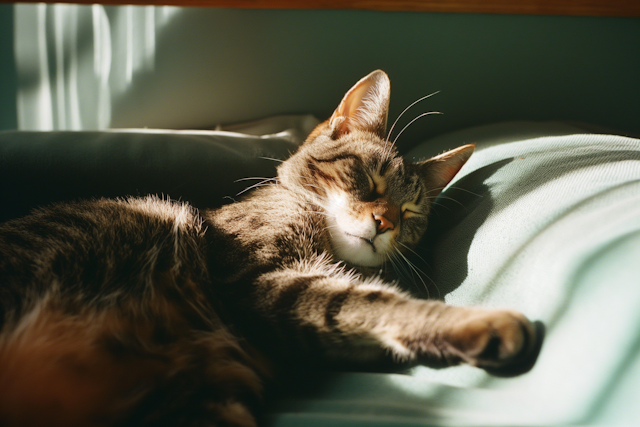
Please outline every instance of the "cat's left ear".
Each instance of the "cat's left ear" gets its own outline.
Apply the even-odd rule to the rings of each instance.
[[[421,174],[428,187],[433,189],[429,194],[430,197],[434,197],[440,193],[455,176],[470,157],[475,148],[475,144],[468,144],[446,152],[427,160],[417,163]]]
[[[376,70],[360,80],[346,93],[340,104],[328,121],[332,132],[332,138],[335,139],[354,130],[363,130],[372,132],[384,139],[386,135],[386,129],[390,92],[390,81],[386,73],[380,70]]]

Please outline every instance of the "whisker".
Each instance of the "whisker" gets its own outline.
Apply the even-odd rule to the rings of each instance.
[[[406,264],[403,259],[396,254],[392,253],[394,259],[395,259],[396,263],[398,266],[402,271],[403,272],[398,271],[402,276],[407,278],[407,280],[409,280],[413,286],[417,285],[415,280],[414,273],[412,270],[410,270]],[[397,248],[393,248],[396,249],[397,252]],[[404,274],[401,273],[404,272]]]
[[[411,268],[411,263],[409,261],[399,248],[395,247],[393,248],[396,252],[399,260],[403,261],[404,264],[411,269],[412,278],[415,272],[417,275],[417,271]]]
[[[411,252],[421,260],[426,264],[424,265],[428,265],[428,264],[418,253],[408,246],[400,242],[396,242],[401,245],[406,249]]]
[[[400,242],[397,242],[420,259],[427,267],[429,265],[425,259],[421,256],[414,250],[408,246]],[[433,279],[432,279],[425,273],[420,270],[431,283],[435,288],[438,292],[438,297],[441,297],[441,294],[439,288]],[[417,266],[413,265],[417,268]]]
[[[269,186],[271,184],[262,183],[261,184],[257,184],[246,189],[236,194],[236,196],[238,196],[245,192],[249,190],[258,188],[263,187]]]
[[[441,208],[446,208],[449,212],[453,212],[453,209],[450,207],[436,201],[433,201],[432,204],[434,206],[443,207]],[[437,215],[439,215],[440,214],[437,209],[435,209],[431,211],[430,215],[434,213]]]
[[[427,298],[430,298],[430,293],[428,287],[422,277],[420,273],[421,273],[426,276],[426,274],[411,262],[396,246],[395,248],[396,252],[402,257],[411,270],[415,273],[422,283],[425,290],[427,294]]]
[[[429,194],[433,192],[437,192],[438,194],[434,196],[426,196],[427,198],[431,198],[433,199],[437,197],[446,187],[447,186],[440,186],[442,187],[437,187],[431,188],[427,190],[427,194]]]
[[[402,265],[397,258],[393,252],[391,252],[387,254],[387,255],[390,262],[394,271],[402,283],[404,277],[406,277],[405,275],[406,271],[404,268],[401,270]]]
[[[268,157],[265,157],[259,156],[259,158],[267,160],[270,160],[278,162],[284,162],[285,160]]]
[[[274,178],[268,178],[270,179],[266,179],[260,182],[250,186],[246,188],[240,192],[235,195],[238,196],[254,188],[255,188],[268,185],[270,184],[265,184],[268,182],[274,180]]]
[[[463,203],[458,200],[457,199],[445,196],[439,196],[439,199],[444,200],[448,200],[456,203],[462,207],[466,207]],[[436,202],[431,202],[434,203]],[[440,205],[442,205],[441,203]]]
[[[414,267],[418,269],[431,283],[436,289],[438,292],[438,297],[442,296],[441,295],[439,288],[433,279],[427,274],[423,271],[418,268],[415,264],[411,263]],[[400,244],[410,251],[423,261],[426,266],[428,266],[429,265],[424,258],[423,258],[415,251],[406,245],[405,245],[400,242],[397,242]]]
[[[417,120],[421,118],[429,115],[442,114],[441,112],[433,111],[431,112],[426,112],[419,115],[413,119],[406,125],[403,127],[401,131],[397,134],[392,143],[388,151],[387,158],[388,159],[392,149],[395,145],[398,139],[407,128]]]
[[[467,189],[453,185],[448,186],[448,190],[455,190],[462,191],[481,198],[484,197],[482,194],[479,194]],[[438,187],[430,189],[430,192],[436,191],[441,192],[447,187],[443,186],[444,187]],[[428,198],[432,198],[439,197],[441,193],[440,193],[436,196],[427,196]]]
[[[449,189],[451,189],[465,192],[478,197],[484,197],[483,195],[479,194],[464,188],[455,186],[450,186]]]
[[[277,177],[244,177],[246,178],[241,178],[234,181],[235,182],[237,182],[249,180],[259,180],[259,179],[267,181],[272,180],[277,180]]]
[[[412,103],[401,112],[395,120],[390,129],[385,142],[388,144],[393,131],[397,123],[402,116],[412,107],[416,104],[439,93],[441,91],[437,91],[435,92],[430,94],[422,97]],[[388,153],[387,155],[384,157],[388,157]]]

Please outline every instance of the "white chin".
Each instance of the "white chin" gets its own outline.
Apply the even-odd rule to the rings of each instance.
[[[353,236],[345,234],[341,231],[334,231],[331,236],[332,244],[335,255],[339,258],[352,264],[365,267],[376,267],[382,265],[385,259],[384,255],[375,250],[371,243],[363,239]]]

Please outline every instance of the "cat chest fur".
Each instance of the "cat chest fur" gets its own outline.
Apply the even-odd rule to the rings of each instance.
[[[249,197],[241,202],[228,205],[218,210],[203,212],[207,225],[207,236],[209,252],[209,264],[212,277],[225,282],[235,282],[240,280],[251,281],[256,273],[298,262],[302,259],[312,259],[323,253],[325,257],[330,256],[330,247],[326,229],[324,213],[306,198],[300,196],[277,184],[273,184],[257,190]]]

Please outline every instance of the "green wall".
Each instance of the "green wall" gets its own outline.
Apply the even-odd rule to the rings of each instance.
[[[0,130],[13,129],[17,128],[16,107],[16,72],[13,57],[13,5],[7,4],[0,4]]]
[[[414,114],[431,109],[442,111],[444,115],[421,119],[406,136],[411,139],[487,122],[516,119],[584,121],[640,135],[640,19],[569,17],[327,11],[219,10],[192,9],[175,18],[157,42],[156,68],[153,75],[142,76],[130,93],[114,105],[113,124],[126,127],[143,122],[150,126],[168,123],[194,125],[245,120],[272,114],[312,112],[323,118],[329,115],[343,94],[357,79],[376,68],[387,70],[392,80],[391,119],[418,97],[440,90],[439,94],[416,108]]]
[[[640,135],[640,19],[573,17],[349,11],[249,10],[185,8],[171,17],[156,34],[153,67],[137,71],[124,90],[111,91],[111,127],[203,128],[217,124],[250,120],[276,114],[312,112],[322,119],[331,113],[348,87],[367,73],[380,67],[389,73],[392,83],[391,120],[413,101],[436,90],[442,92],[413,108],[404,123],[424,111],[437,110],[445,114],[421,119],[402,138],[401,145],[455,129],[490,122],[519,119],[581,121],[611,128],[623,133]],[[0,34],[2,81],[0,104],[3,128],[15,127],[15,76],[13,63],[11,5],[0,5]],[[110,81],[118,78],[117,68],[124,60],[114,56]],[[107,17],[115,23],[116,7],[105,7]],[[123,35],[115,26],[111,31],[112,38]],[[113,42],[114,55],[123,43]],[[83,39],[91,47],[91,33]]]

